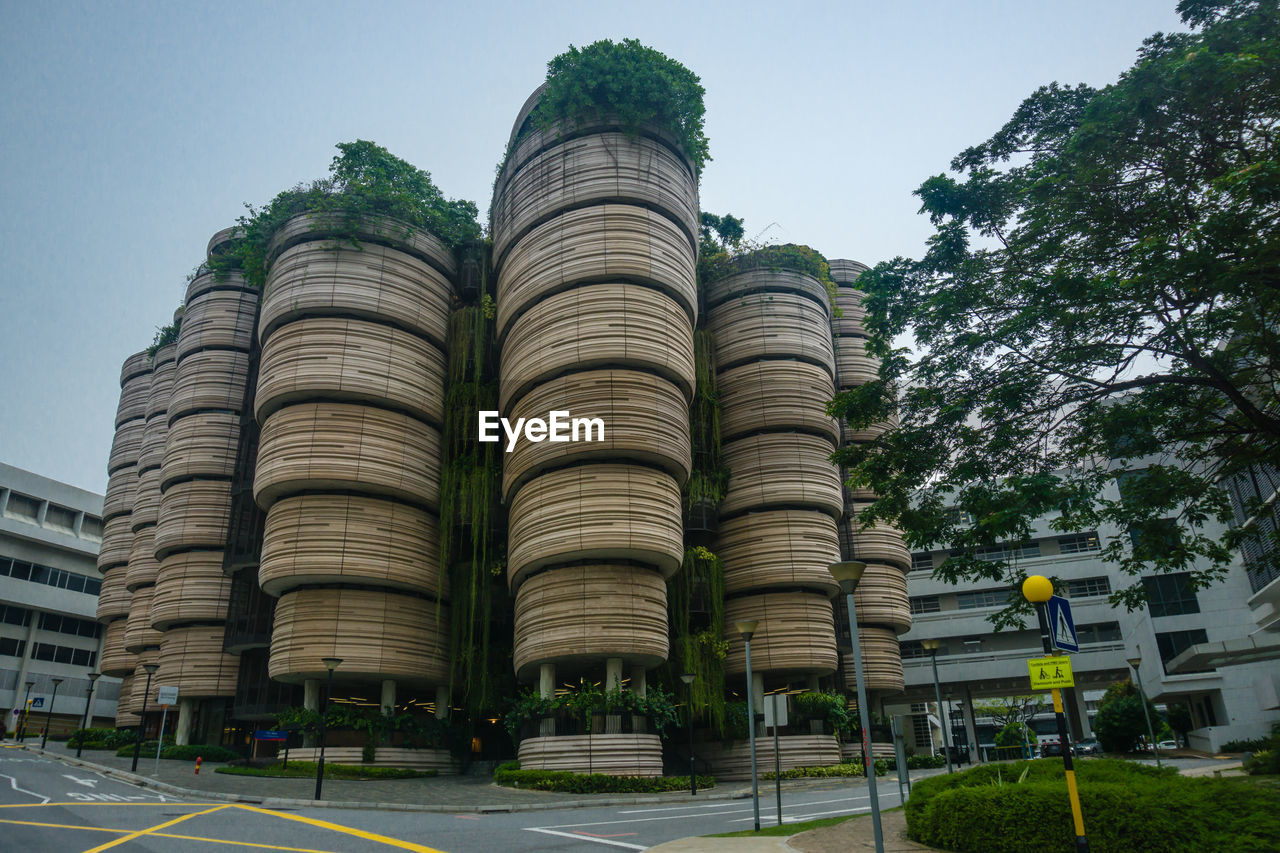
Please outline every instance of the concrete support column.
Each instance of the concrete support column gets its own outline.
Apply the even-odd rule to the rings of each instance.
[[[387,679],[382,681],[381,688],[381,700],[380,707],[383,714],[389,716],[393,716],[395,712],[396,700],[396,682],[392,679]]]
[[[175,743],[180,746],[189,744],[194,715],[194,700],[187,698],[180,698],[179,703],[177,720],[175,730]]]
[[[37,515],[37,524],[42,527],[44,526],[47,516],[47,512],[49,507],[49,501],[46,500],[41,502]]]
[[[605,691],[621,689],[622,675],[622,668],[623,662],[621,658],[608,658],[606,661],[606,675],[604,687]]]
[[[437,719],[448,720],[451,701],[450,691],[448,685],[440,685],[436,687],[435,702],[436,706],[435,711],[435,715]]]
[[[1082,689],[1078,687],[1066,689],[1067,695],[1065,705],[1067,709],[1072,731],[1077,741],[1093,737],[1088,717],[1088,711]]]
[[[80,537],[82,535],[83,523],[85,516],[85,512],[80,510],[76,515],[73,527],[74,536]]]
[[[641,697],[646,696],[647,684],[647,674],[644,666],[633,666],[631,673],[631,689],[634,694]]]
[[[973,709],[973,701],[971,692],[967,686],[964,693],[963,716],[967,740],[970,746],[970,755],[972,763],[983,763],[981,751],[978,740]]]
[[[809,674],[806,679],[806,689],[812,692],[820,692],[819,676],[815,674]]]
[[[21,713],[27,693],[25,683],[28,679],[29,665],[33,653],[34,637],[39,618],[39,611],[31,610],[30,615],[30,621],[27,627],[25,643],[14,688],[13,707],[10,711],[6,725],[12,725],[13,729],[17,730],[22,720]],[[11,712],[17,709],[20,713],[16,715]]]
[[[753,702],[757,713],[763,713],[765,691],[764,690],[764,678],[763,673],[757,672],[753,672],[752,689]]]
[[[544,663],[540,665],[539,682],[539,695],[541,698],[548,699],[554,698],[555,692],[555,665],[552,663]]]

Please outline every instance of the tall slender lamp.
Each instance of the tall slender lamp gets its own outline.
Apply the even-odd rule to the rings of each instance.
[[[696,766],[694,748],[692,685],[697,677],[693,674],[685,673],[680,676],[682,682],[686,685],[687,693],[687,721],[689,732],[690,780],[691,796],[696,796],[697,791]]]
[[[46,747],[51,720],[53,708],[56,698],[58,687],[64,679],[56,677],[51,679],[54,688],[49,707],[46,713],[46,720],[43,733],[41,745],[42,750]]]
[[[749,745],[750,752],[753,806],[754,826],[755,831],[760,831],[758,776],[757,778],[757,759],[755,739],[755,722],[753,677],[751,665],[750,642],[758,626],[758,620],[744,620],[736,623],[736,627],[744,642],[746,667]]]
[[[25,742],[25,730],[30,708],[30,693],[35,684],[35,680],[29,680],[25,682],[26,690],[22,712],[20,720],[20,728],[18,738],[18,742]]]
[[[86,701],[85,717],[82,726],[82,732],[77,745],[76,757],[80,758],[83,747],[84,737],[83,730],[87,729],[91,723],[92,711],[92,699],[96,681],[101,677],[101,673],[91,672],[88,676],[89,684],[88,695]]]
[[[936,639],[921,640],[921,645],[929,654],[931,660],[935,691],[935,696],[939,714],[942,719],[942,730],[947,771],[950,775],[953,771],[948,730],[950,722],[942,703],[936,657],[940,647],[940,641]]]
[[[1162,766],[1157,742],[1154,733],[1145,694],[1139,674],[1139,669],[1142,659],[1139,655],[1126,660],[1132,668],[1134,673],[1134,682],[1138,689],[1149,735],[1158,767]]]
[[[325,698],[321,711],[320,753],[317,768],[317,774],[314,800],[321,800],[323,774],[325,759],[325,749],[327,737],[327,709],[331,695],[334,670],[342,663],[344,659],[333,657],[326,657],[321,659],[328,672],[328,678]]]
[[[144,693],[144,700],[139,724],[135,740],[135,747],[132,759],[131,771],[136,773],[139,757],[142,737],[145,726],[145,719],[147,704],[149,697],[152,676],[159,669],[156,663],[143,664],[147,677]]]

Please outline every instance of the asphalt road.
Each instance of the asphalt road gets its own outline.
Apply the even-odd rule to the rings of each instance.
[[[497,851],[559,851],[581,853],[611,849],[640,850],[675,838],[750,829],[753,821],[751,799],[710,802],[691,798],[688,804],[662,804],[485,814],[435,814],[349,809],[266,809],[247,805],[196,801],[157,793],[18,749],[0,749],[0,850],[98,853],[102,851],[173,853],[244,850],[272,850],[345,853],[397,850],[490,853]],[[783,791],[783,818],[788,822],[870,811],[866,785],[840,781],[803,790]],[[760,814],[763,825],[777,823],[773,789],[766,785],[761,795]],[[896,781],[882,778],[879,791],[883,808],[899,805]]]

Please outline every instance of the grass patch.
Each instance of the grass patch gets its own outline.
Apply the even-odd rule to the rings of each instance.
[[[797,823],[785,823],[780,826],[776,825],[762,826],[760,831],[747,830],[709,835],[703,837],[761,837],[766,836],[787,837],[811,830],[840,824],[855,819],[869,817],[869,813],[858,814],[816,819]],[[894,811],[900,811],[902,806],[881,810],[881,814]]]
[[[437,773],[435,769],[419,770],[409,768],[334,764],[325,762],[324,778],[331,779],[364,781],[369,780],[424,778],[436,777]],[[315,778],[317,773],[317,764],[313,762],[290,761],[287,766],[277,765],[258,767],[239,765],[229,765],[215,768],[215,772],[233,775],[279,778]]]

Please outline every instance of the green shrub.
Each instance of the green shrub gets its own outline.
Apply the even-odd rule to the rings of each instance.
[[[1171,769],[1158,769],[1120,760],[1098,759],[1077,767],[1078,788],[1090,849],[1158,853],[1217,851],[1262,851],[1274,849],[1274,839],[1280,836],[1280,791],[1255,786],[1232,784],[1235,780],[1181,778]],[[914,784],[906,808],[909,837],[921,843],[949,850],[988,853],[1019,853],[1030,850],[1069,850],[1074,848],[1074,832],[1062,764],[1054,759],[981,767],[959,773],[928,778]]]
[[[1244,763],[1244,770],[1251,775],[1261,775],[1280,774],[1280,750],[1274,749],[1265,749],[1257,752]]]
[[[860,762],[849,762],[835,765],[791,768],[781,772],[781,779],[803,778],[856,777],[865,776],[864,765]],[[881,776],[885,775],[891,767],[891,762],[883,759],[877,759],[874,764],[876,775]],[[777,777],[772,770],[761,775],[763,780],[772,780]]]
[[[654,777],[616,776],[601,774],[580,774],[564,771],[530,770],[519,769],[519,762],[506,762],[494,770],[494,781],[501,785],[536,790],[586,794],[601,793],[646,793],[687,790],[690,786],[689,776]],[[714,777],[699,775],[697,779],[699,788],[709,788],[715,785]]]
[[[435,769],[419,770],[410,768],[348,765],[325,763],[324,778],[360,781],[394,779],[425,778],[435,777],[438,773]],[[215,768],[215,772],[224,774],[280,778],[315,778],[317,771],[317,764],[313,762],[290,761],[287,766],[277,762],[264,766],[228,765]]]
[[[1234,740],[1224,743],[1221,747],[1220,752],[1256,752],[1267,749],[1270,745],[1271,739],[1267,738],[1258,738],[1254,739]]]
[[[129,739],[122,744],[117,750],[117,756],[122,757],[130,757],[134,754],[135,744],[133,740]],[[155,739],[145,740],[141,743],[140,750],[141,755],[151,754],[154,757],[158,743]],[[167,735],[163,743],[170,746],[174,743]]]
[[[241,756],[235,752],[220,746],[208,745],[177,745],[164,748],[160,755],[161,759],[182,760],[194,761],[196,757],[201,757],[208,762],[224,762],[236,760]],[[151,750],[154,755],[154,743]]]
[[[134,730],[124,729],[89,728],[77,730],[67,739],[68,747],[79,747],[83,739],[85,749],[117,749],[126,744],[132,744],[134,736]]]

